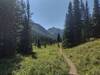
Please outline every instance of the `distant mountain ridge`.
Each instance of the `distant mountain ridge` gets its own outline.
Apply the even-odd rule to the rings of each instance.
[[[58,32],[62,38],[64,30],[59,28],[53,27],[51,28],[50,29],[49,27],[48,32],[57,38]]]
[[[51,38],[56,40],[58,33],[62,36],[63,34],[63,30],[55,27],[50,28],[47,30],[39,24],[34,22],[31,23],[33,36],[37,37],[35,36],[41,36]]]
[[[32,22],[31,25],[32,23],[32,30],[33,36],[42,36],[50,38],[55,39],[52,34],[51,34],[43,27],[39,24],[37,23]]]

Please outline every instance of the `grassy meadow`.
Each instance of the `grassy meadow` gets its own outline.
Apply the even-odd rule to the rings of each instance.
[[[100,40],[96,40],[96,41],[89,42],[84,44],[70,49],[66,49],[64,50],[66,54],[73,62],[73,64],[74,62],[76,66],[80,75],[100,75]]]
[[[9,59],[4,59],[0,60],[0,75],[68,75],[68,69],[69,69],[67,65],[64,61],[63,57],[61,56],[59,52],[59,47],[58,49],[57,45],[51,45],[53,46],[48,46],[45,48],[43,47],[39,49],[40,48],[33,47],[34,54],[32,55],[27,56],[23,56],[19,54],[17,54],[15,58]],[[68,49],[64,49],[64,51],[65,55],[69,57],[76,66],[78,71],[79,75],[100,75],[100,40],[95,40],[97,41],[92,41],[76,47]]]
[[[34,48],[34,52],[35,52],[33,56],[25,56],[17,55],[16,58],[10,59],[6,59],[0,60],[0,75],[67,75],[68,71],[68,68],[64,61],[62,56],[60,56],[58,49],[56,45],[51,45],[53,46],[47,46],[47,48],[43,48],[43,47],[39,49],[35,47],[32,48]]]

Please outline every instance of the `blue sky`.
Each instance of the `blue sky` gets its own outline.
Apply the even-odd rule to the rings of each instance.
[[[33,13],[32,17],[33,21],[40,24],[47,29],[53,27],[55,27],[63,29],[64,27],[65,16],[67,11],[68,4],[70,0],[30,0],[31,8],[31,12]],[[93,3],[93,0],[88,0],[89,2],[89,8],[90,6],[92,10]]]

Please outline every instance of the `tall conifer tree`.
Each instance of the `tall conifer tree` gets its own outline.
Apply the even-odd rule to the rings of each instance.
[[[32,38],[30,37],[32,37],[31,33],[30,20],[30,7],[29,0],[27,0],[26,8],[25,9],[25,5],[26,4],[22,3],[23,10],[24,8],[24,14],[23,12],[24,16],[25,17],[21,19],[24,19],[22,20],[22,24],[23,28],[21,32],[21,38],[20,45],[20,49],[22,53],[27,54],[32,52]],[[22,2],[24,2],[23,0]],[[22,15],[22,16],[23,16],[23,15]]]
[[[81,16],[80,5],[80,1],[78,0],[74,0],[73,3],[73,26],[74,24],[73,33],[74,31],[73,38],[74,38],[73,43],[74,45],[78,45],[81,41],[82,40],[81,31]]]
[[[81,0],[81,25],[82,23],[81,27],[82,37],[82,42],[85,42],[89,39],[90,35],[90,26],[89,15],[88,2],[87,0],[86,1],[85,5],[84,2]]]
[[[91,33],[90,28],[91,28],[90,19],[90,15],[88,5],[88,1],[86,0],[85,7],[85,21],[84,19],[85,27],[85,33],[84,31],[85,35],[85,39],[86,41],[89,40],[90,36],[90,31]]]
[[[80,10],[81,8],[81,36],[83,43],[85,40],[85,6],[83,0],[81,0],[80,4],[81,2],[80,6],[81,4]]]
[[[0,0],[0,58],[5,57],[9,57],[15,55],[16,51],[16,0]]]
[[[96,37],[100,37],[100,11],[99,0],[94,0],[94,4],[93,15],[93,36]]]
[[[68,8],[68,14],[66,14],[65,26],[64,30],[63,41],[63,46],[64,48],[69,47],[72,45],[73,41],[73,16],[72,3],[70,1]]]

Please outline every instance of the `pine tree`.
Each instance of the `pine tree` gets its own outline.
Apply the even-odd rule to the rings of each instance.
[[[27,22],[26,20],[27,24],[26,22],[27,26],[26,28],[27,30],[27,36],[28,42],[27,40],[28,46],[27,45],[28,50],[27,48],[28,52],[32,52],[32,34],[30,22],[31,13],[30,12],[30,5],[29,0],[27,0]]]
[[[70,47],[73,43],[73,39],[74,41],[73,36],[73,32],[74,34],[73,29],[73,16],[72,3],[70,1],[68,8],[68,14],[66,14],[65,26],[64,31],[63,40],[63,44],[62,44],[64,48]]]
[[[88,4],[87,0],[86,1],[85,6],[82,0],[81,1],[81,25],[82,23],[81,27],[82,37],[82,42],[85,42],[89,39],[90,35],[90,27],[89,14]]]
[[[86,0],[85,7],[85,13],[84,11],[85,15],[84,21],[85,27],[85,33],[84,31],[85,35],[85,40],[88,41],[90,37],[90,33],[91,29],[90,31],[91,26],[90,21],[90,15],[88,5],[88,1]]]
[[[83,0],[81,0],[80,4],[81,2],[81,9],[80,7],[81,11],[81,20],[84,21],[85,15],[84,11],[85,13],[85,8]]]
[[[94,4],[93,15],[93,36],[97,38],[100,37],[100,13],[99,0],[94,0]]]
[[[73,26],[74,24],[73,32],[74,32],[73,36],[74,40],[73,43],[75,45],[81,44],[80,43],[82,39],[81,36],[82,38],[81,33],[81,18],[80,5],[80,1],[78,0],[74,0],[73,3]]]
[[[86,41],[85,40],[85,33],[86,35],[85,30],[85,25],[86,27],[85,22],[85,7],[83,1],[84,0],[81,0],[80,4],[81,2],[81,37],[82,35],[81,39],[82,37],[82,42]]]
[[[22,15],[22,23],[23,29],[22,29],[20,37],[21,37],[20,43],[20,47],[21,53],[28,54],[32,52],[32,37],[31,33],[30,20],[30,7],[29,0],[27,0],[27,4],[25,9],[25,4],[23,2],[25,1],[22,1],[21,6],[22,4],[22,8],[24,13]]]
[[[44,48],[48,47],[47,46],[46,42],[45,44],[44,42]]]
[[[26,10],[25,2],[23,0],[19,0],[18,2],[17,0],[17,9],[16,7],[17,13],[16,12],[17,17],[16,15],[17,19],[17,23],[16,21],[17,27],[17,44],[18,48],[17,46],[17,52],[19,52],[19,53],[23,51],[21,51],[22,49],[21,50],[22,46],[22,41],[24,40],[22,40],[24,36],[22,35],[25,22],[25,17],[26,13],[25,9]]]
[[[40,48],[41,48],[41,44],[39,38],[37,41],[37,47]]]
[[[59,33],[58,34],[57,39],[58,47],[60,47],[60,44],[59,44],[61,41],[61,37]]]
[[[16,0],[0,0],[0,58],[8,57],[13,56],[15,55],[16,51]]]

